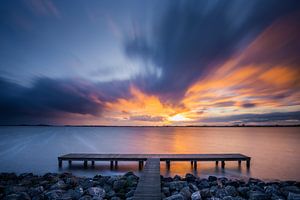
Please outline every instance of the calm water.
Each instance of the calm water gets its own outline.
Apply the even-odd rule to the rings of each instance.
[[[180,128],[156,128],[150,127],[146,128],[88,127],[0,127],[0,171],[15,172],[19,173],[26,172],[32,172],[40,174],[48,172],[53,172],[70,171],[77,175],[92,176],[97,173],[106,174],[116,174],[123,173],[130,170],[138,173],[138,164],[135,162],[120,162],[118,171],[109,171],[109,162],[96,162],[96,167],[84,170],[81,163],[75,163],[70,169],[65,162],[63,169],[58,169],[57,162],[57,156],[68,153],[74,152],[97,153],[234,153],[236,152],[248,155],[252,157],[251,168],[247,171],[244,162],[240,168],[236,162],[227,162],[225,170],[220,168],[216,168],[214,162],[202,162],[198,163],[198,171],[193,171],[189,162],[172,162],[170,171],[166,170],[165,163],[161,163],[161,174],[169,176],[176,174],[184,175],[185,173],[190,172],[203,177],[212,174],[219,176],[229,176],[235,178],[245,178],[250,176],[265,179],[300,180],[300,128]]]

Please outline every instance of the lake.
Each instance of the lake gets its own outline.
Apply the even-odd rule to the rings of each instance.
[[[241,153],[252,157],[250,170],[247,170],[244,161],[239,168],[237,162],[227,162],[224,171],[220,166],[216,167],[214,162],[198,162],[198,169],[194,171],[189,162],[171,162],[171,170],[166,170],[165,163],[161,162],[161,174],[165,176],[184,175],[189,172],[204,178],[209,175],[224,176],[235,178],[241,178],[254,177],[266,180],[300,180],[300,127],[294,127],[205,127],[0,127],[0,172],[30,172],[41,174],[48,172],[61,172],[68,171],[80,176],[93,176],[97,174],[109,175],[114,174],[121,174],[127,171],[133,171],[138,174],[138,162],[119,162],[119,169],[111,171],[108,162],[96,162],[95,168],[84,169],[82,162],[76,162],[69,168],[66,162],[62,169],[58,169],[57,158],[61,154],[74,153]]]

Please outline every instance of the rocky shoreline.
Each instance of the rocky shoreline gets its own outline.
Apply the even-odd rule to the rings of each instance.
[[[18,175],[11,173],[0,173],[0,199],[9,200],[69,200],[73,199],[78,200],[101,200],[105,199],[112,200],[120,200],[122,199],[131,200],[138,183],[139,177],[132,172],[128,172],[121,176],[105,176],[97,175],[92,178],[80,177],[75,176],[70,173],[64,173],[60,174],[54,173],[48,173],[42,176],[35,175],[31,173],[26,173]],[[300,200],[300,182],[292,181],[284,181],[264,182],[258,179],[251,178],[247,181],[243,180],[231,180],[224,177],[220,178],[212,176],[205,178],[199,178],[187,173],[185,177],[176,176],[172,178],[170,177],[161,177],[162,199],[169,200],[237,200],[242,200],[246,199],[255,200],[286,200]]]

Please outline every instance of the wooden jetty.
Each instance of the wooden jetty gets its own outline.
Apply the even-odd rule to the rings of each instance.
[[[161,198],[161,190],[160,169],[160,159],[158,158],[148,158],[147,160],[141,176],[139,180],[138,184],[133,197],[134,200],[160,200]]]
[[[69,165],[71,165],[73,161],[83,161],[84,167],[88,167],[88,162],[91,162],[91,165],[94,166],[96,161],[110,161],[111,168],[117,168],[119,161],[137,161],[139,164],[139,169],[142,169],[146,160],[146,163],[141,176],[138,183],[136,190],[133,197],[134,200],[157,200],[161,199],[161,191],[160,168],[160,162],[162,161],[166,162],[167,169],[171,169],[170,168],[171,161],[190,161],[194,168],[197,169],[197,161],[215,161],[217,166],[220,161],[223,169],[225,166],[225,161],[237,161],[240,166],[242,161],[245,161],[248,169],[250,166],[250,162],[251,158],[247,156],[240,154],[85,154],[71,153],[73,154],[68,154],[58,157],[59,167],[62,167],[63,161],[68,161]]]
[[[96,161],[110,161],[111,168],[117,168],[119,161],[138,161],[140,170],[143,166],[145,161],[150,158],[156,158],[161,161],[165,161],[168,169],[170,168],[171,161],[190,161],[196,170],[197,168],[197,161],[215,161],[217,166],[220,161],[223,169],[225,166],[225,161],[237,161],[240,165],[242,161],[245,161],[248,168],[250,167],[250,163],[251,157],[236,153],[234,154],[101,154],[79,153],[72,153],[64,155],[58,157],[58,161],[59,167],[63,167],[62,166],[63,161],[68,161],[69,165],[74,161],[83,161],[85,167],[87,167],[89,160],[94,167]]]

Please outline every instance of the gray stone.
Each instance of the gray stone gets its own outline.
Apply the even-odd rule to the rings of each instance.
[[[193,174],[187,173],[185,177],[187,179],[185,180],[189,182],[193,182],[197,179],[196,178]]]
[[[300,194],[298,194],[290,192],[288,195],[288,198],[286,199],[291,200],[300,200]]]
[[[134,195],[135,190],[132,190],[128,192],[128,194],[127,192],[125,196],[126,198],[131,197]]]
[[[177,194],[173,195],[169,197],[165,198],[165,200],[184,200],[184,197],[180,194]]]
[[[249,187],[238,187],[237,190],[242,197],[247,198],[248,197],[248,193],[250,189]]]
[[[265,200],[269,199],[269,196],[266,194],[262,192],[258,191],[250,191],[249,194],[249,200]]]
[[[162,191],[165,195],[165,196],[169,197],[167,196],[170,196],[170,192],[169,187],[164,187],[163,186]]]
[[[233,197],[238,196],[238,193],[235,187],[231,186],[227,186],[226,185],[225,190],[228,195],[228,196],[232,196]]]
[[[103,188],[97,187],[92,187],[87,190],[88,194],[94,197],[99,197],[104,198],[106,193],[105,194],[105,190]]]
[[[51,200],[56,200],[62,197],[63,193],[63,191],[61,190],[51,190],[53,191],[49,191],[45,193],[45,195],[46,199]]]
[[[29,192],[30,196],[36,196],[40,194],[44,191],[44,187],[43,186],[40,186],[36,187],[30,188],[28,194]]]
[[[83,196],[78,200],[92,200],[92,197],[88,195],[85,195]]]
[[[183,181],[172,181],[174,182],[170,182],[169,186],[170,190],[174,190],[179,191],[184,187],[188,186],[187,182]]]
[[[210,186],[209,182],[207,180],[203,179],[204,180],[200,180],[200,182],[198,184],[198,188],[200,189],[209,188]]]
[[[50,187],[51,190],[55,190],[59,189],[64,190],[69,186],[65,184],[64,181],[60,180],[54,184]]]
[[[200,191],[196,191],[198,192],[194,192],[191,196],[191,200],[201,200],[202,198],[201,199],[201,195]]]
[[[184,198],[186,200],[190,198],[192,194],[190,191],[188,186],[185,187],[180,190],[180,195],[181,193]]]
[[[193,193],[194,192],[195,192],[199,190],[196,185],[195,185],[191,183],[189,183],[189,187]]]
[[[204,188],[206,189],[203,189],[200,191],[201,197],[206,198],[212,197],[211,196],[210,189],[208,188]]]
[[[122,200],[118,197],[112,197],[111,200]]]
[[[114,181],[113,185],[113,189],[116,191],[117,191],[126,187],[127,181],[122,179]]]
[[[217,177],[213,176],[209,176],[208,179],[209,182],[216,181],[217,181]]]

